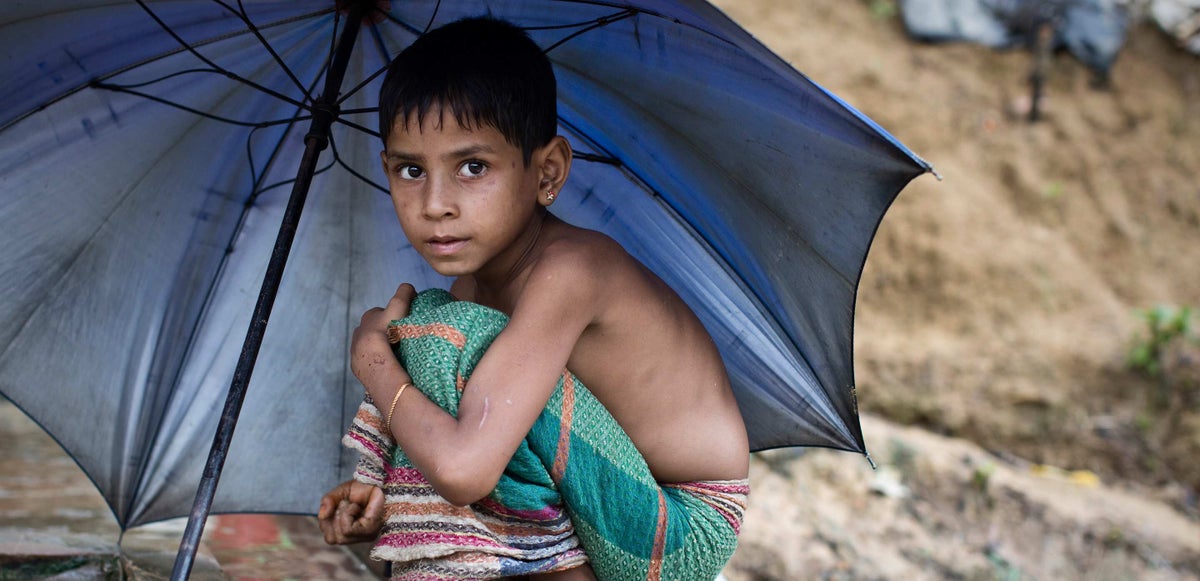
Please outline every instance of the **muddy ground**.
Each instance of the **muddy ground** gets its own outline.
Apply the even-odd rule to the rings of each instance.
[[[732,563],[730,579],[1073,579],[1200,579],[1200,528],[1196,496],[1200,477],[1200,409],[1182,395],[1198,391],[1194,346],[1166,386],[1129,368],[1127,355],[1143,334],[1139,312],[1157,305],[1200,305],[1200,59],[1179,50],[1159,31],[1146,24],[1133,28],[1105,89],[1095,87],[1088,69],[1066,53],[1051,61],[1043,122],[1025,122],[1031,56],[1025,51],[1000,52],[968,44],[928,45],[909,41],[892,2],[848,0],[719,0],[722,9],[802,72],[865,112],[932,164],[944,178],[920,177],[901,194],[877,233],[859,290],[855,337],[857,388],[869,448],[885,470],[873,473],[861,458],[832,452],[766,455],[755,460],[753,501],[744,544]]]

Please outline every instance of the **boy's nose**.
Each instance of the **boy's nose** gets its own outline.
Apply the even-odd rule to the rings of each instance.
[[[430,219],[439,219],[456,216],[457,214],[457,206],[455,202],[453,193],[449,187],[445,185],[436,183],[432,179],[424,195],[422,210],[424,215]]]

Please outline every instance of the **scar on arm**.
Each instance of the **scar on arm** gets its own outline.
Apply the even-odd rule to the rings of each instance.
[[[485,397],[484,402],[483,411],[477,429],[481,429],[482,428],[488,414],[490,407],[490,401],[488,397]]]

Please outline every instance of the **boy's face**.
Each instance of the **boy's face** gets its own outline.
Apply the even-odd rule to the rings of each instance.
[[[537,231],[540,174],[537,163],[525,164],[521,150],[508,142],[498,130],[490,126],[467,128],[460,126],[450,111],[443,112],[434,108],[420,124],[413,118],[407,123],[397,122],[389,136],[382,158],[394,207],[406,237],[423,258],[440,274],[450,276],[503,274],[515,264]]]

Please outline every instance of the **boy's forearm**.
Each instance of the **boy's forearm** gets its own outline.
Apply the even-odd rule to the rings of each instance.
[[[468,469],[475,462],[467,456],[470,448],[460,435],[458,420],[440,407],[418,390],[411,386],[411,378],[401,368],[380,374],[366,388],[386,422],[391,412],[391,425],[386,427],[411,461],[441,495],[453,503],[463,505],[476,501],[490,492],[496,482],[487,482]],[[397,399],[397,394],[404,383],[410,384]]]

